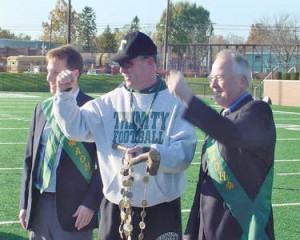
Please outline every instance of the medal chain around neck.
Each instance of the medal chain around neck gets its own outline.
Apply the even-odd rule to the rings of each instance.
[[[158,86],[157,87],[157,88],[151,102],[142,119],[138,125],[137,127],[137,123],[134,120],[134,108],[133,95],[133,91],[131,88],[130,93],[130,105],[131,119],[130,121],[133,127],[134,131],[134,139],[136,143],[137,139],[136,139],[140,132],[146,120],[149,116],[152,110],[152,108],[153,104],[156,99],[161,88],[161,80],[158,81],[160,81]]]
[[[119,233],[122,239],[124,233],[127,240],[132,240],[132,233],[133,229],[132,220],[132,208],[133,194],[131,188],[134,182],[133,171],[133,167],[128,165],[128,161],[124,156],[123,161],[123,168],[121,169],[122,181],[122,187],[121,191],[122,199],[119,204],[120,212],[121,223],[119,227]],[[134,112],[133,91],[131,88],[130,93],[130,103],[131,119],[130,121],[133,127],[134,133],[134,141],[137,142],[137,138],[147,118],[150,114],[152,109],[153,104],[156,99],[161,88],[161,79],[156,90],[149,107],[146,112],[138,126],[137,125],[134,120]],[[138,236],[138,240],[144,240],[144,231],[146,226],[145,222],[146,212],[146,208],[148,204],[146,197],[146,186],[149,181],[149,174],[146,168],[146,174],[142,180],[144,184],[144,197],[141,203],[142,207],[142,210],[140,214],[141,220],[139,223],[140,232]]]

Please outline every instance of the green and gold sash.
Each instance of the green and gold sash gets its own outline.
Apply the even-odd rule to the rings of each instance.
[[[52,130],[65,151],[73,162],[88,184],[90,182],[91,176],[95,168],[95,165],[91,163],[93,162],[89,153],[83,144],[80,142],[73,141],[66,138],[59,127],[56,123],[54,117],[52,113],[53,98],[49,98],[42,103],[42,109],[45,115],[47,120],[50,124]]]
[[[235,177],[226,162],[220,154],[217,141],[208,136],[206,143],[207,144],[206,155],[208,171],[213,181],[215,186],[226,204],[231,213],[239,223],[243,231],[243,234],[240,240],[255,240],[260,239],[262,240],[269,239],[264,229],[268,221],[271,210],[271,199],[273,176],[273,165],[271,168],[265,180],[262,185],[258,194],[253,201],[249,197]]]

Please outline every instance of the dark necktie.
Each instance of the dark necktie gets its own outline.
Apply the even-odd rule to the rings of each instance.
[[[230,111],[229,109],[224,109],[221,114],[224,118],[225,117],[229,115]]]

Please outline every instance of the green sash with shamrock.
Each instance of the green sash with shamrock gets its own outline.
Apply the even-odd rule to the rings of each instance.
[[[59,127],[56,123],[54,117],[52,113],[53,98],[49,98],[42,103],[42,109],[45,115],[47,120],[50,124],[52,130],[55,136],[63,148],[75,165],[87,183],[89,183],[93,172],[95,168],[93,162],[89,153],[85,147],[81,142],[72,141],[67,139],[64,135]],[[54,147],[49,148],[55,151],[51,152],[56,152]],[[47,148],[48,142],[46,148],[46,155],[47,153]],[[56,144],[52,144],[53,146]]]
[[[272,166],[257,195],[253,201],[249,197],[235,177],[226,162],[220,154],[217,141],[210,137],[208,137],[206,144],[207,144],[206,155],[208,170],[209,174],[212,179],[214,184],[234,218],[238,221],[243,231],[243,234],[240,240],[265,240],[269,239],[265,231],[265,228],[271,212],[271,200],[273,176],[273,166]]]

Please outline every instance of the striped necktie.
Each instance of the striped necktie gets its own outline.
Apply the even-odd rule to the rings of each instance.
[[[38,185],[40,189],[40,193],[41,193],[49,186],[51,175],[54,165],[56,157],[59,144],[59,142],[55,136],[54,132],[51,130],[49,134],[48,139],[46,145],[44,158],[42,161],[40,169],[38,176]]]

